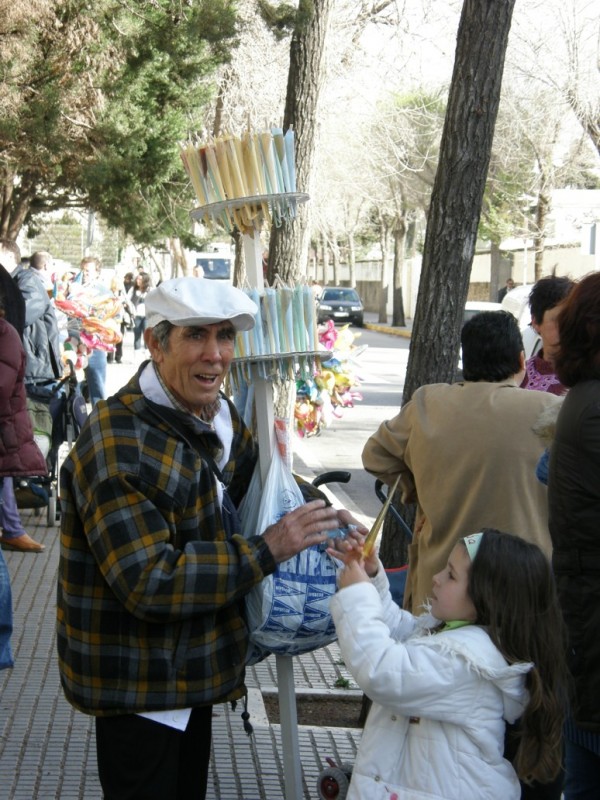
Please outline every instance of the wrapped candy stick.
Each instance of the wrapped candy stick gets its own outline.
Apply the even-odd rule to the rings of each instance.
[[[201,177],[199,165],[195,149],[190,141],[186,143],[180,143],[180,155],[186,172],[190,179],[197,198],[200,205],[207,205],[208,203]]]
[[[287,168],[289,176],[289,191],[295,193],[296,189],[295,155],[295,137],[293,129],[291,125],[286,132],[284,138],[285,149]]]
[[[294,352],[293,322],[293,314],[292,291],[290,287],[282,287],[281,292],[282,325],[283,331],[283,341],[285,352]]]
[[[272,138],[270,130],[259,134],[260,149],[263,171],[265,178],[265,183],[268,194],[275,194],[277,191],[277,182],[275,172],[273,157],[273,151]]]
[[[278,354],[281,352],[280,348],[277,315],[276,291],[270,287],[265,290],[265,297],[266,303],[269,334],[269,353]]]
[[[279,183],[279,192],[290,192],[290,181],[287,162],[283,132],[282,128],[272,128],[273,141],[276,158],[275,161],[277,168]]]
[[[244,154],[244,162],[246,174],[246,181],[251,195],[262,196],[266,194],[266,189],[259,159],[259,144],[256,136],[248,131],[244,133],[242,141],[242,150]],[[270,223],[270,212],[267,202],[262,202],[261,207],[265,222]]]
[[[295,342],[296,343],[295,350],[300,351],[306,351],[308,342],[307,334],[304,322],[304,307],[301,286],[295,286],[293,292],[293,310],[294,320]]]
[[[317,334],[314,295],[311,286],[305,285],[302,287],[304,315],[304,320],[308,338],[308,342],[307,347],[308,351],[313,352],[317,349]]]
[[[256,322],[255,326],[252,330],[252,336],[251,355],[258,356],[264,354],[266,351],[264,345],[264,324],[261,306],[261,299],[257,288],[252,288],[248,294],[257,307]]]
[[[206,156],[207,172],[210,185],[212,186],[215,202],[220,202],[226,200],[226,194],[221,179],[218,165],[214,148],[210,146],[201,149]],[[227,228],[230,232],[233,227],[233,221],[228,209],[224,208],[223,213],[227,222]]]
[[[366,559],[371,554],[376,542],[379,531],[380,530],[397,488],[400,480],[400,476],[399,474],[394,483],[393,487],[389,490],[386,501],[380,510],[374,523],[365,540],[363,547],[363,554]]]

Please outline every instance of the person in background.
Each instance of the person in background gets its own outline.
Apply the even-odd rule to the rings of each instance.
[[[340,588],[330,603],[343,661],[372,703],[352,773],[347,799],[423,797],[432,800],[517,800],[522,796],[519,781],[549,783],[560,773],[566,696],[563,625],[550,563],[538,547],[518,537],[489,528],[457,539],[442,570],[433,577],[430,614],[418,617],[400,609],[392,600],[385,570],[375,554],[361,560],[361,550],[339,540],[327,552],[345,563],[338,579]],[[504,756],[506,722],[512,723],[521,719],[519,742],[512,765]]]
[[[600,795],[600,604],[597,600],[600,596],[600,272],[588,274],[576,284],[561,306],[557,319],[559,344],[554,360],[557,377],[568,390],[559,413],[550,456],[548,489],[549,527],[553,548],[552,564],[556,578],[559,598],[568,632],[567,658],[574,688],[570,716],[565,727],[565,800],[596,800]]]
[[[525,376],[521,384],[521,388],[550,392],[559,396],[565,394],[566,388],[560,382],[555,373],[554,360],[559,347],[557,319],[562,303],[572,290],[574,283],[570,278],[549,275],[536,282],[529,296],[529,303],[531,314],[531,325],[541,339],[542,345],[541,349],[527,360]]]
[[[26,355],[17,330],[4,318],[5,298],[0,295],[0,483],[0,525],[2,532],[0,543],[3,550],[40,553],[45,547],[30,537],[24,529],[15,499],[13,478],[47,475],[46,461],[34,440],[31,420],[27,407],[27,400],[24,383]]]
[[[115,350],[115,359],[116,363],[121,363],[122,359],[123,343],[126,332],[133,329],[134,325],[134,317],[133,310],[128,299],[129,293],[134,284],[134,273],[128,272],[123,276],[122,287],[117,291],[117,296],[121,299],[123,306],[123,315],[120,327],[122,337]]]
[[[20,264],[20,250],[14,241],[0,238],[0,262],[11,275],[25,302],[25,321],[23,341],[27,358],[25,380],[26,389],[34,390],[36,385],[51,383],[60,379],[62,373],[60,339],[57,319],[53,305],[39,278],[33,270],[23,268]]]
[[[499,290],[497,298],[497,302],[500,304],[508,292],[515,288],[515,283],[512,278],[508,278],[504,287]]]
[[[134,282],[127,296],[128,301],[134,317],[134,351],[140,351],[145,348],[144,339],[144,331],[146,327],[146,320],[145,301],[151,286],[150,276],[144,272],[139,272],[135,277]]]
[[[90,348],[87,360],[87,364],[84,370],[89,401],[92,406],[106,397],[106,385],[107,351],[104,347],[99,346]],[[81,288],[80,293],[86,297],[86,301],[93,307],[94,303],[110,294],[110,289],[104,285],[101,278],[99,257],[87,256],[80,261],[81,275]]]
[[[354,522],[348,512],[329,507],[319,498],[289,513],[259,536],[242,536],[237,507],[248,487],[257,459],[257,447],[230,400],[220,391],[233,358],[236,331],[252,329],[257,306],[242,291],[224,283],[187,277],[164,281],[145,298],[147,326],[144,336],[151,357],[115,396],[96,404],[61,469],[61,536],[57,612],[59,670],[66,697],[75,708],[95,716],[99,774],[105,798],[143,797],[147,800],[203,800],[207,786],[213,704],[243,697],[248,635],[242,607],[245,595],[281,562],[327,538],[326,531]],[[360,536],[368,531],[357,523]]]
[[[383,423],[365,444],[362,456],[364,468],[391,487],[399,474],[404,502],[417,502],[417,533],[410,545],[405,607],[419,614],[427,600],[433,577],[446,563],[451,547],[462,531],[493,527],[509,531],[536,543],[550,558],[551,546],[547,523],[547,489],[536,479],[535,470],[544,445],[531,429],[543,410],[562,401],[549,393],[523,391],[518,388],[523,376],[524,357],[521,333],[513,315],[502,310],[478,313],[462,327],[463,379],[461,383],[425,385],[417,389],[395,418]]]
[[[51,273],[52,263],[52,257],[49,252],[37,251],[31,255],[29,263],[29,268],[35,271],[42,283],[49,297],[52,297],[54,292],[54,284]]]

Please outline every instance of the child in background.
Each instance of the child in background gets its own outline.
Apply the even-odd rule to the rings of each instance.
[[[346,564],[339,577],[339,590],[330,605],[344,662],[373,705],[368,716],[351,779],[348,800],[516,800],[522,796],[518,776],[525,781],[549,782],[561,771],[565,688],[563,626],[550,564],[538,547],[510,534],[486,529],[458,541],[450,555],[446,568],[434,577],[430,613],[416,618],[393,603],[386,574],[376,554],[362,559],[358,543],[349,541],[327,551]],[[520,740],[513,766],[504,757],[505,725],[520,720]]]

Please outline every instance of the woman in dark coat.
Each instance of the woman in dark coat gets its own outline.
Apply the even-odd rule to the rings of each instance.
[[[555,363],[557,377],[569,389],[558,417],[555,438],[551,448],[548,489],[549,507],[549,526],[553,547],[553,565],[561,604],[569,635],[568,659],[573,682],[572,714],[565,731],[566,779],[564,793],[565,800],[600,798],[600,604],[598,600],[600,596],[600,273],[592,273],[578,282],[565,302],[558,318],[560,349]]]
[[[0,479],[3,485],[2,490],[3,501],[0,505],[0,522],[3,532],[0,542],[3,549],[24,552],[41,552],[45,547],[34,541],[22,527],[16,506],[11,503],[13,477],[24,477],[47,474],[46,462],[34,440],[31,420],[27,407],[24,383],[26,356],[17,331],[4,317],[4,302],[0,296]],[[4,497],[10,502],[5,504]]]

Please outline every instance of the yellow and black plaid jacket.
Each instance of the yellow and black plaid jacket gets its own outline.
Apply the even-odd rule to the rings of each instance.
[[[242,696],[247,637],[242,600],[247,592],[276,568],[272,556],[261,537],[244,538],[237,532],[227,533],[217,497],[213,472],[201,452],[213,453],[218,443],[214,434],[185,429],[176,413],[147,402],[140,390],[136,376],[117,395],[96,405],[61,470],[61,545],[57,601],[57,642],[61,680],[68,702],[87,714],[104,715],[192,707]],[[249,432],[230,403],[234,432],[230,460],[222,473],[236,504],[246,489],[258,454]]]

